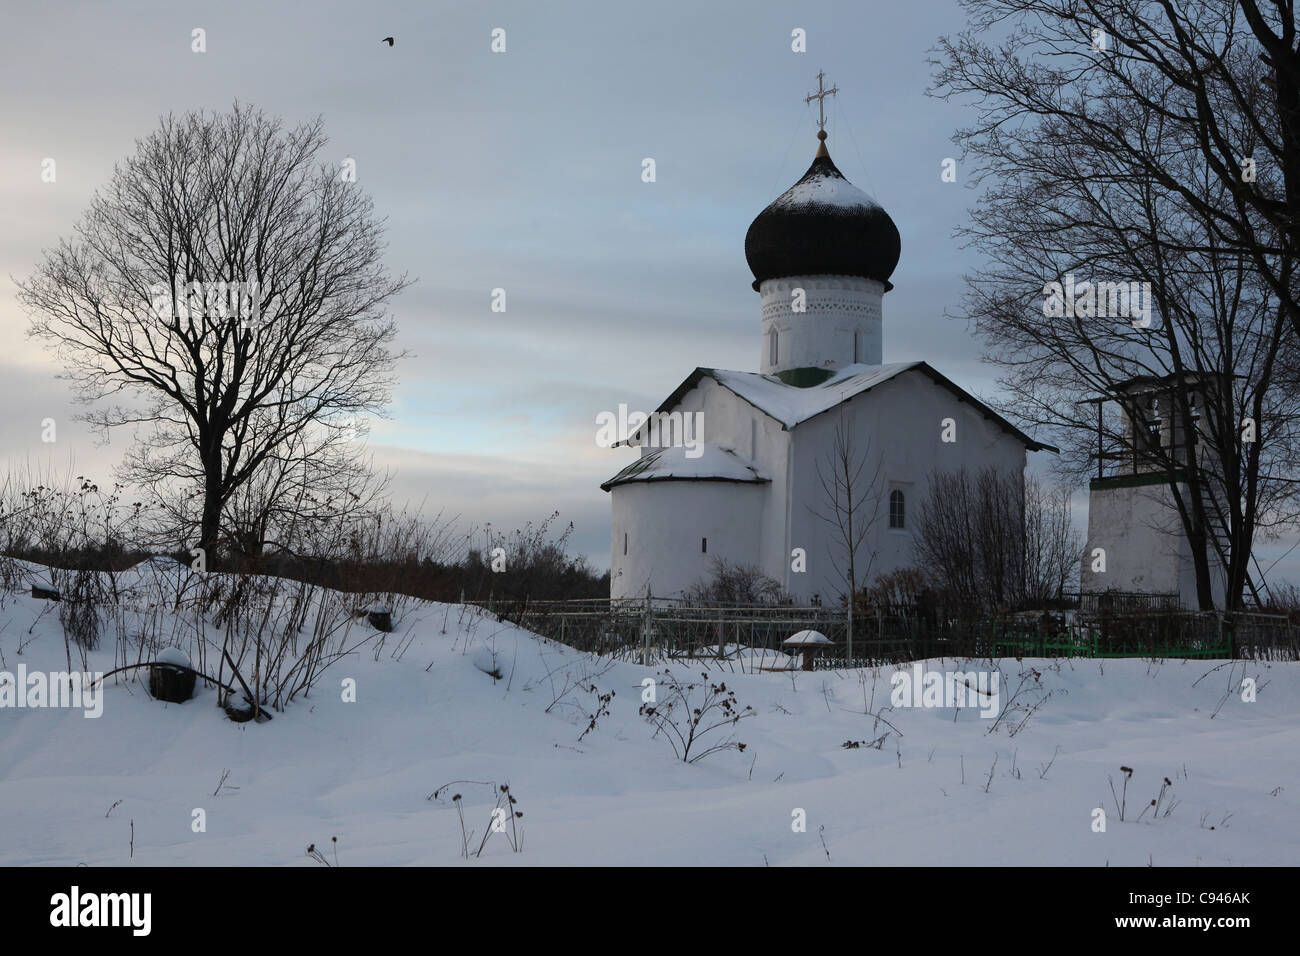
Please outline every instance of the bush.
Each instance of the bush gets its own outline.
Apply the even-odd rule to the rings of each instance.
[[[666,668],[659,676],[655,703],[642,703],[639,712],[655,729],[655,736],[663,735],[669,742],[677,758],[683,762],[694,763],[713,753],[728,750],[744,751],[746,745],[737,741],[733,735],[711,742],[704,740],[720,729],[736,725],[741,720],[755,715],[752,706],[740,707],[734,691],[727,688],[725,682],[713,683],[705,672],[699,681],[682,683]]]
[[[711,563],[711,575],[687,589],[684,594],[687,603],[701,605],[776,605],[788,603],[789,599],[779,583],[766,575],[756,566],[730,562],[720,558],[714,558]]]

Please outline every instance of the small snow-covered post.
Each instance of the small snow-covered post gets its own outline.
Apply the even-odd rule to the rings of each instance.
[[[193,696],[196,680],[196,676],[187,655],[178,648],[170,647],[159,653],[149,669],[149,693],[154,699],[168,702],[183,703]]]
[[[824,635],[814,630],[802,630],[783,641],[782,645],[788,653],[800,652],[802,656],[802,669],[806,671],[813,670],[813,660],[817,652],[831,646],[832,642]]]

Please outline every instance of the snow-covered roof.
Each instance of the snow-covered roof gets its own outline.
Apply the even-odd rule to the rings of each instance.
[[[852,184],[832,167],[833,173],[815,166],[806,176],[775,200],[769,207],[775,209],[798,209],[809,206],[821,205],[850,210],[858,208],[873,208],[878,210],[882,208],[876,200],[864,191]]]
[[[704,377],[709,377],[775,420],[788,430],[904,373],[920,372],[973,407],[1022,441],[1029,450],[1058,450],[1051,446],[1036,441],[923,361],[880,365],[853,364],[835,371],[828,379],[817,385],[802,387],[787,384],[774,375],[699,367],[658,407],[661,412],[671,411],[685,394],[697,386]]]
[[[883,383],[922,363],[896,363],[877,366],[851,365],[837,371],[822,384],[803,388],[788,385],[775,376],[756,373],[725,370],[711,370],[715,380],[778,421],[788,429],[838,405],[852,396]]]
[[[782,642],[783,646],[828,645],[832,643],[826,636],[814,630],[802,630],[797,632]]]
[[[756,483],[771,481],[756,466],[743,459],[729,448],[701,443],[697,447],[672,446],[656,450],[640,457],[602,485],[602,490],[608,491],[614,486],[632,482],[674,480],[721,481]],[[689,457],[687,452],[698,451],[698,457]]]

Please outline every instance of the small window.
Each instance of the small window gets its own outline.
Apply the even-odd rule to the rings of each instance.
[[[889,529],[905,529],[905,497],[903,491],[896,489],[890,492],[889,503]]]
[[[627,556],[628,550],[628,533],[625,532],[623,547],[623,554]]]
[[[705,536],[702,540],[702,553],[707,553],[707,539]]]
[[[861,331],[854,331],[854,363],[856,364],[861,361]]]
[[[774,329],[769,332],[769,364],[774,365],[778,363],[778,332]]]

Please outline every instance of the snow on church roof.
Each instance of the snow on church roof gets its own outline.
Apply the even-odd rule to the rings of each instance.
[[[875,366],[851,365],[841,369],[820,385],[802,388],[788,385],[773,375],[727,370],[706,370],[716,381],[783,424],[787,430],[838,405],[854,395],[872,388],[922,363],[913,362]]]
[[[918,371],[965,402],[1018,438],[1032,451],[1044,450],[1057,451],[1054,447],[1036,441],[923,361],[875,366],[856,364],[839,369],[821,384],[805,387],[788,385],[776,376],[757,373],[706,368],[697,368],[659,407],[659,411],[671,411],[686,393],[697,386],[701,379],[708,376],[778,422],[788,430],[858,395],[866,392],[906,372]]]
[[[739,457],[730,449],[715,445],[701,444],[692,449],[682,446],[671,446],[648,453],[630,464],[600,487],[606,491],[617,485],[640,481],[685,480],[747,482],[754,483],[771,481],[759,469]],[[701,454],[693,458],[686,454],[697,449]]]

